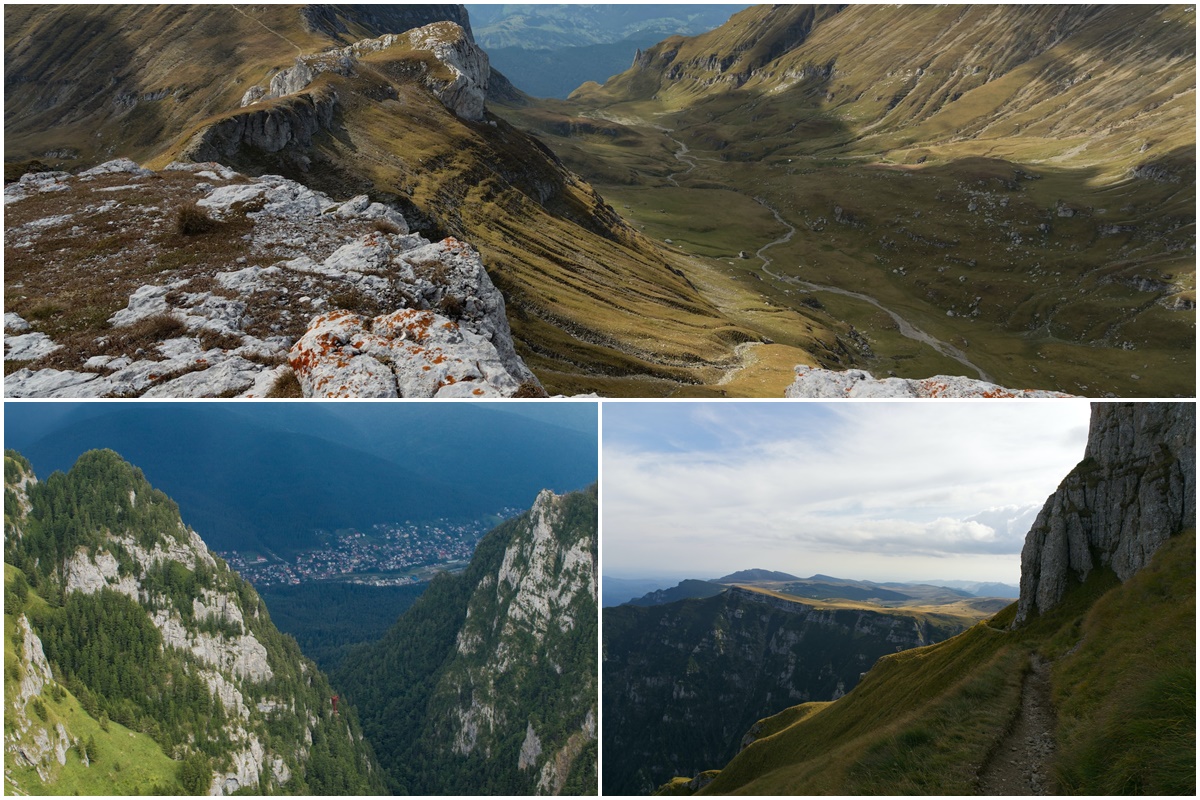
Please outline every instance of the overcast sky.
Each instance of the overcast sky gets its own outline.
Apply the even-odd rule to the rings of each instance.
[[[707,579],[750,568],[781,570],[803,577],[818,573],[865,580],[961,579],[1018,582],[1020,547],[1037,511],[1083,454],[1090,411],[1087,403],[1072,401],[963,402],[923,401],[874,403],[606,403],[603,410],[603,574],[615,577],[685,575]]]

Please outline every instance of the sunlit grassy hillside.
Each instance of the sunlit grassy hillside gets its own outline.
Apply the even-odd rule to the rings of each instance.
[[[514,122],[540,131],[569,165],[587,177],[643,231],[728,278],[734,288],[720,296],[724,312],[778,343],[796,343],[812,323],[844,333],[847,359],[878,374],[921,378],[937,372],[989,378],[1009,386],[1053,389],[1089,396],[1195,396],[1195,22],[1187,6],[853,6],[847,7],[757,6],[706,35],[665,40],[603,86],[587,84],[565,101],[504,110]],[[897,317],[961,356],[957,360],[901,330]]]

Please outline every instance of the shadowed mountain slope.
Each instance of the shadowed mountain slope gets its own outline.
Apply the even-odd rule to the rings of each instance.
[[[604,609],[604,680],[605,684],[604,792],[622,794],[647,793],[672,774],[686,773],[729,759],[737,750],[739,740],[763,711],[796,702],[834,699],[848,691],[880,656],[948,638],[971,624],[971,619],[954,614],[807,601],[763,589],[734,586],[711,598],[670,601],[676,590],[655,593],[626,605]]]
[[[217,8],[210,6],[121,7],[102,11],[80,6],[10,8],[6,13],[6,159],[11,162],[37,161],[59,167],[85,166],[119,154],[160,167],[176,157],[217,160],[250,174],[279,173],[339,198],[362,194],[398,208],[413,227],[434,238],[450,235],[466,239],[479,250],[492,279],[503,294],[519,352],[552,392],[665,393],[686,385],[713,380],[734,361],[733,346],[755,338],[704,299],[672,257],[629,227],[589,185],[570,172],[542,145],[481,110],[490,70],[466,32],[449,23],[466,20],[462,7],[282,6]],[[394,36],[433,19],[447,19],[417,38]]]
[[[977,376],[1004,386],[1056,390],[1082,396],[1194,397],[1195,219],[1195,20],[1186,6],[774,6],[749,8],[707,35],[670,38],[645,51],[630,69],[601,85],[584,84],[568,100],[502,110],[513,121],[541,132],[568,165],[593,181],[640,228],[730,277],[743,296],[723,310],[777,343],[799,345],[808,324],[836,332],[845,348],[838,363],[817,348],[806,348],[833,369],[861,366],[877,377]]]

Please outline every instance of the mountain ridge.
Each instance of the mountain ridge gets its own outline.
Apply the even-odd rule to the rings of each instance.
[[[631,604],[604,608],[604,791],[627,794],[646,793],[672,774],[701,769],[736,753],[743,735],[765,709],[778,708],[790,702],[827,701],[847,693],[881,655],[947,638],[971,624],[962,616],[885,608],[847,607],[807,600],[747,585],[724,587],[719,595],[646,606]]]
[[[751,335],[714,309],[668,253],[629,228],[593,188],[567,170],[550,151],[496,117],[479,118],[479,98],[492,84],[485,59],[465,30],[446,20],[412,31],[378,29],[381,20],[354,6],[336,6],[344,33],[337,42],[377,40],[358,57],[321,56],[331,42],[327,28],[306,26],[297,7],[275,6],[223,14],[208,8],[179,6],[144,14],[125,8],[101,20],[87,9],[27,10],[7,16],[8,82],[18,88],[6,118],[6,154],[11,161],[44,160],[52,167],[89,165],[117,153],[161,167],[190,151],[256,175],[277,174],[334,197],[364,197],[401,215],[408,225],[438,240],[450,235],[472,242],[505,301],[507,319],[520,354],[535,373],[546,375],[552,392],[670,392],[676,385],[706,382],[737,361],[732,349]],[[37,105],[41,60],[63,56],[53,75],[70,77],[84,59],[93,59],[88,79],[111,74],[118,84],[136,72],[135,105],[121,106],[106,85],[95,87],[96,102],[60,117]],[[267,99],[264,84],[273,71],[297,78],[280,82],[299,92]],[[174,60],[181,48],[207,53],[204,60]],[[252,85],[264,92],[259,103],[240,104]],[[78,35],[76,58],[60,53]]]
[[[353,649],[334,673],[336,683],[363,708],[364,727],[389,771],[391,789],[414,793],[594,793],[596,789],[596,493],[596,486],[560,497],[543,491],[529,512],[496,528],[481,541],[467,570],[459,575],[439,574],[421,597],[378,642]]]
[[[23,668],[5,659],[6,705],[17,722],[6,730],[6,787],[16,788],[36,778],[44,789],[105,783],[97,770],[132,791],[230,794],[240,789],[308,793],[373,793],[382,790],[379,767],[359,730],[353,708],[331,711],[328,680],[272,623],[255,591],[209,552],[198,535],[184,525],[172,500],[150,487],[140,472],[110,451],[89,451],[68,474],[56,473],[38,484],[27,461],[14,451],[5,452],[6,632],[14,618],[22,635]],[[110,721],[145,734],[128,752],[110,734]],[[132,781],[149,780],[151,785],[123,784],[121,763],[137,752]],[[19,697],[7,691],[11,680],[22,683]]]

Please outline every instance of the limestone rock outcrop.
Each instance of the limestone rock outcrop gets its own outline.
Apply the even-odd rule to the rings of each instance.
[[[194,135],[182,152],[188,159],[198,162],[220,161],[247,148],[267,153],[276,153],[290,147],[306,148],[311,146],[315,137],[322,132],[333,130],[338,104],[337,94],[331,91],[296,94],[282,99],[268,107],[256,108],[229,116],[205,127]],[[247,93],[247,98],[253,93],[253,89]]]
[[[345,76],[357,74],[360,61],[370,54],[397,47],[431,53],[437,65],[431,68],[423,63],[419,78],[447,108],[464,120],[482,121],[491,70],[487,54],[473,42],[468,30],[453,21],[438,21],[400,34],[390,33],[377,38],[361,40],[345,47],[297,57],[293,65],[276,73],[266,88],[257,84],[246,91],[241,102],[242,107],[253,106],[274,99],[295,95],[300,98],[309,97],[302,94],[320,74],[329,73]],[[304,114],[305,119],[315,119],[328,129],[332,117],[332,106],[326,115]],[[216,160],[206,151],[188,155],[198,160]],[[239,130],[257,131],[262,125],[239,123]],[[306,147],[311,141],[311,135],[305,127],[301,133],[308,141],[296,141]],[[255,115],[239,113],[219,125]],[[236,141],[226,133],[220,137],[227,141]],[[278,136],[272,135],[270,142],[282,141]],[[271,153],[283,148],[279,146],[266,150]],[[274,126],[269,126],[269,133],[276,134]]]
[[[800,365],[795,368],[796,378],[784,393],[787,398],[1063,398],[1071,395],[1045,390],[1011,389],[985,381],[958,376],[940,375],[924,379],[907,379],[894,377],[882,379],[875,378],[867,371],[856,369],[839,371]]]
[[[1124,582],[1147,564],[1158,548],[1173,534],[1195,526],[1196,504],[1195,407],[1194,403],[1097,403],[1093,405],[1086,455],[1047,501],[1028,534],[1023,549],[1021,587],[1016,624],[1057,606],[1071,582],[1084,580],[1095,568],[1108,567]]]
[[[507,371],[495,347],[487,339],[434,312],[408,309],[370,319],[340,311],[316,317],[307,333],[292,348],[289,360],[306,397],[458,397],[475,398],[512,396],[519,389],[522,382]]]
[[[452,22],[440,22],[407,32],[409,42],[414,49],[430,51],[450,74],[449,78],[430,73],[422,79],[438,98],[460,118],[476,121],[482,120],[490,73],[490,65],[486,53],[472,42],[466,31]]]
[[[174,163],[161,173],[149,173],[130,161],[117,159],[96,173],[119,185],[103,186],[104,204],[91,203],[85,177],[11,184],[5,199],[18,204],[34,193],[53,192],[80,199],[71,212],[10,227],[5,241],[15,248],[36,247],[44,236],[60,234],[78,214],[116,213],[123,231],[162,228],[161,207],[129,202],[126,196],[169,184],[160,203],[175,204],[192,193],[196,207],[219,225],[243,228],[244,255],[219,254],[187,271],[164,271],[156,281],[119,294],[124,306],[108,316],[108,327],[83,351],[62,347],[14,312],[6,316],[6,359],[29,362],[5,376],[5,393],[14,397],[165,397],[266,396],[294,376],[305,396],[437,397],[492,397],[542,393],[540,384],[516,353],[502,295],[491,280],[476,249],[453,237],[434,243],[411,231],[401,212],[364,194],[340,201],[276,174],[249,179],[218,163]],[[163,256],[162,249],[137,236],[113,269]],[[122,346],[125,331],[155,325],[166,333],[160,342]]]

